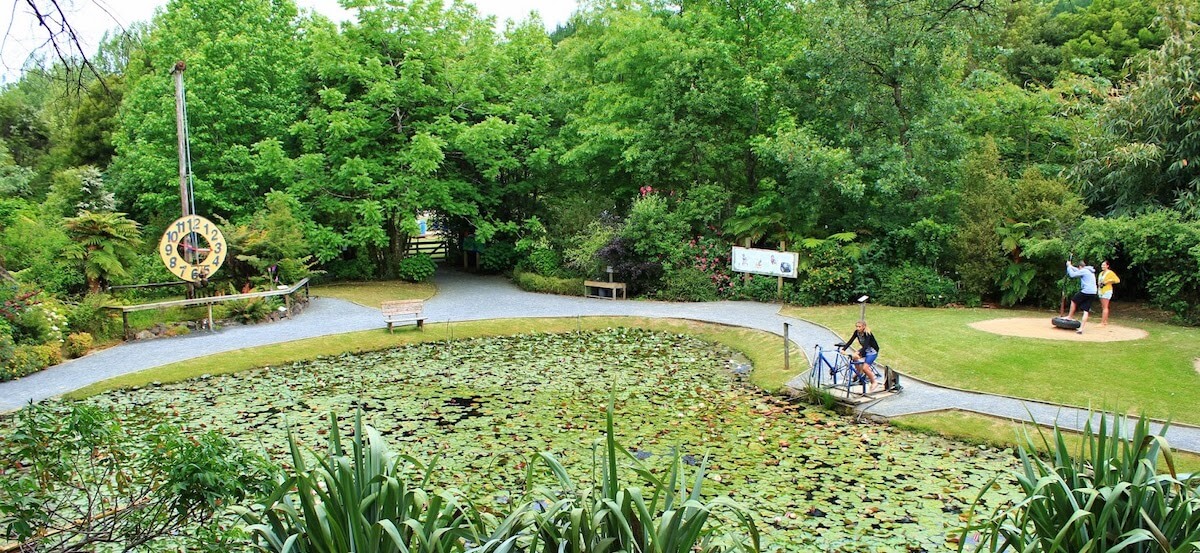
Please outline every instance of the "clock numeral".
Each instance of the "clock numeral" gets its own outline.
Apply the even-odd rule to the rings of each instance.
[[[171,257],[170,257],[168,262],[169,264],[169,268],[173,270],[176,268],[178,259],[178,258],[173,256]]]

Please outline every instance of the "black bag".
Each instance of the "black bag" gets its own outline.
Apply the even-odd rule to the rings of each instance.
[[[898,391],[902,390],[899,373],[893,370],[890,366],[884,365],[884,389],[887,391]]]

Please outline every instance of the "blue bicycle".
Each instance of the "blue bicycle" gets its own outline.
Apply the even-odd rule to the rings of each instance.
[[[845,389],[846,394],[857,393],[864,396],[868,394],[869,379],[855,368],[849,355],[843,353],[844,343],[840,343],[829,349],[822,349],[819,344],[815,348],[812,368],[809,374],[810,383],[820,388],[826,388]],[[876,364],[868,364],[869,369],[874,373],[878,382],[885,382],[883,373]],[[854,392],[854,387],[860,387],[860,392]]]

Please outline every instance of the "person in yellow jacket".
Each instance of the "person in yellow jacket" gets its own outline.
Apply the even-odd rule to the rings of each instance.
[[[1097,278],[1100,287],[1099,292],[1099,296],[1102,307],[1102,320],[1101,325],[1106,326],[1108,321],[1110,301],[1113,295],[1113,285],[1120,282],[1120,278],[1109,267],[1109,262],[1106,260],[1101,263],[1101,271]]]

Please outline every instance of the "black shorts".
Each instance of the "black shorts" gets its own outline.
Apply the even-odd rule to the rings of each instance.
[[[1098,299],[1098,294],[1086,294],[1082,292],[1078,292],[1072,297],[1072,302],[1076,304],[1077,309],[1084,312],[1090,312],[1091,307],[1093,302]]]

